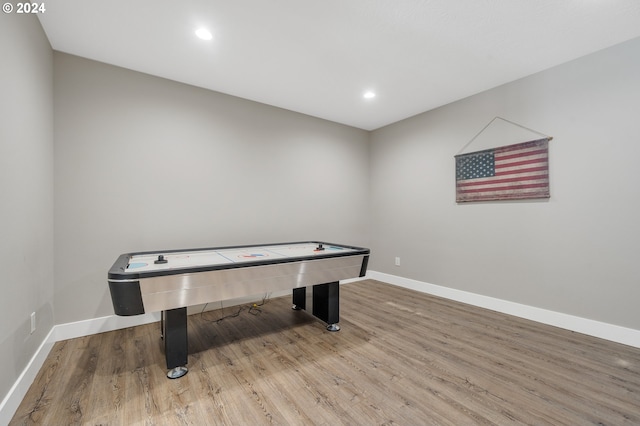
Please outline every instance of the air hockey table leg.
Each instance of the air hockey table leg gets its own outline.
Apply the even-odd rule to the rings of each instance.
[[[328,331],[335,332],[341,330],[338,324],[339,320],[339,282],[333,282],[331,283],[321,284],[313,286],[313,314],[328,324],[327,329]]]
[[[292,302],[293,304],[292,309],[297,310],[302,310],[306,309],[306,287],[302,287],[298,288],[294,288],[292,292]]]
[[[318,318],[327,323],[327,330],[334,332],[340,330],[339,321],[339,281],[311,286],[312,288],[303,287],[294,289],[292,297],[293,304],[292,308],[296,310],[304,309],[308,311]]]
[[[187,323],[187,307],[180,308],[163,311],[162,318],[162,335],[164,340],[165,356],[168,370],[167,377],[171,379],[175,379],[184,376],[188,371],[186,366],[188,358]]]

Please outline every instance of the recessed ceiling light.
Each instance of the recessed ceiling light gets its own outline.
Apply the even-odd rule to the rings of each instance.
[[[195,31],[196,36],[203,40],[210,40],[214,37],[213,36],[211,33],[211,32],[204,28],[201,28]]]
[[[370,99],[375,98],[376,94],[372,91],[366,91],[363,95],[364,98],[366,99]]]

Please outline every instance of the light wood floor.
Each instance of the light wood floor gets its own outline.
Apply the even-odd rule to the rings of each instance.
[[[640,424],[640,350],[377,282],[368,280],[341,286],[341,332],[328,333],[321,322],[303,312],[290,310],[290,298],[274,298],[256,310],[245,309],[237,316],[216,323],[216,319],[233,312],[233,308],[189,316],[189,373],[181,379],[167,380],[158,323],[57,342],[10,424],[83,425],[260,425],[264,424],[303,425],[449,424],[454,425],[498,424],[609,425]]]

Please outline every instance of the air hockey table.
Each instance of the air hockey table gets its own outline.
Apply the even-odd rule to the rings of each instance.
[[[305,310],[326,323],[329,331],[339,331],[339,281],[365,276],[369,257],[370,249],[324,242],[311,241],[258,245],[251,245],[198,249],[187,249],[130,253],[120,255],[108,272],[108,282],[115,314],[121,316],[139,315],[150,312],[161,312],[161,330],[169,378],[178,378],[187,373],[188,350],[187,331],[187,307],[276,291],[292,289],[293,309]]]

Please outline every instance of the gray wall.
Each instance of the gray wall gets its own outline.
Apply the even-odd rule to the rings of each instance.
[[[203,247],[316,239],[362,245],[369,244],[368,201],[369,163],[368,132],[295,113],[88,60],[56,52],[54,56],[55,72],[55,311],[58,324],[113,314],[106,278],[107,271],[119,254],[132,251]]]
[[[51,48],[35,16],[1,13],[0,18],[0,150],[0,271],[0,289],[3,293],[0,297],[0,401],[10,389],[54,324],[53,309],[53,142],[53,65]],[[30,335],[30,315],[36,312],[36,331]]]
[[[640,156],[640,38],[631,41],[372,132],[371,196],[372,228],[372,270],[636,329],[640,329],[640,280],[638,276],[640,228],[640,183],[637,160]],[[455,155],[496,115],[554,137],[550,144],[550,178],[551,198],[545,201],[495,202],[455,205]],[[533,139],[539,136],[498,120],[477,138],[465,152]],[[401,267],[393,266],[395,256],[401,257]]]

